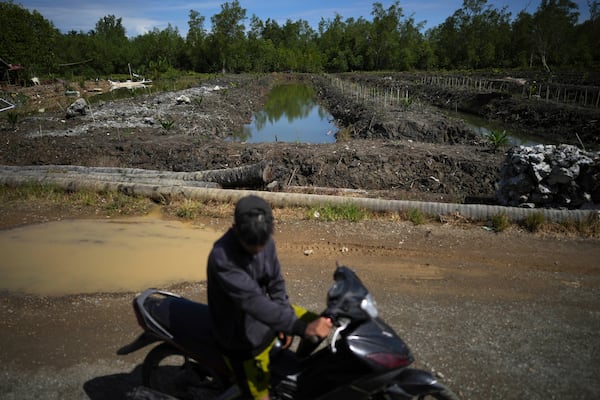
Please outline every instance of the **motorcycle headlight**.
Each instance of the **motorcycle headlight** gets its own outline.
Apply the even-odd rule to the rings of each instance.
[[[371,318],[376,318],[378,315],[378,310],[375,302],[370,294],[367,294],[363,299],[361,302],[360,306],[362,310],[366,312]]]

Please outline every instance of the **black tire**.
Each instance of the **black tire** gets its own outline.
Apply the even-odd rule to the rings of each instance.
[[[212,371],[191,359],[178,349],[166,343],[162,343],[151,350],[145,358],[142,367],[142,377],[143,385],[154,390],[180,399],[207,398],[213,397],[224,390],[222,382]]]
[[[418,396],[417,399],[422,400],[430,399],[441,400],[459,400],[459,397],[455,394],[449,389],[445,387],[439,392],[433,393],[426,395],[422,396]]]

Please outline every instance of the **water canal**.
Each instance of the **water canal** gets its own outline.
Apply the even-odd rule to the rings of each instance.
[[[442,110],[447,115],[452,118],[462,120],[473,130],[481,136],[486,137],[491,131],[506,132],[509,145],[514,146],[524,145],[525,146],[531,146],[539,144],[555,144],[557,143],[548,142],[548,140],[534,135],[526,131],[508,127],[501,123],[484,119],[475,115],[461,112]]]
[[[316,101],[316,94],[311,85],[297,83],[277,85],[272,89],[262,110],[254,114],[250,123],[243,126],[241,130],[235,133],[229,140],[249,143],[276,142],[313,143],[332,143],[336,141],[336,134],[339,129],[333,122],[334,118],[329,112]],[[469,114],[441,110],[450,117],[465,121],[469,127],[482,136],[486,136],[493,130],[507,133],[510,145],[532,145],[545,143],[543,139],[513,128]]]
[[[274,87],[269,94],[263,109],[253,115],[251,123],[246,125],[232,137],[232,140],[249,143],[272,142],[325,143],[332,143],[336,141],[335,135],[338,129],[333,122],[334,119],[328,111],[317,103],[315,91],[310,85],[302,84],[283,84]]]

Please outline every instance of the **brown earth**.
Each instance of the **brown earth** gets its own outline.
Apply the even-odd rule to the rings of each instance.
[[[277,223],[276,241],[292,301],[315,310],[322,310],[336,261],[354,268],[370,289],[384,318],[408,343],[417,359],[415,366],[435,371],[442,380],[465,399],[596,399],[600,393],[600,340],[598,336],[600,329],[600,245],[599,240],[571,238],[561,235],[535,235],[514,229],[498,234],[456,221],[415,226],[408,222],[395,220],[374,220],[357,223],[309,221],[284,217],[282,210],[276,210]],[[52,297],[3,292],[0,296],[0,390],[3,399],[120,399],[140,383],[140,365],[146,350],[124,357],[115,356],[116,349],[134,339],[139,331],[131,309],[132,293],[101,293]],[[77,210],[69,211],[68,207],[40,209],[31,204],[11,205],[9,210],[0,205],[0,215],[13,215],[13,224],[86,216]],[[205,301],[206,289],[202,282],[187,282],[168,288],[196,300]],[[195,221],[224,231],[230,223],[230,218],[202,219]],[[198,259],[199,274],[205,262]]]
[[[336,260],[355,268],[373,294],[385,319],[400,333],[414,351],[418,367],[436,371],[444,382],[466,399],[596,399],[600,394],[600,266],[600,244],[597,239],[584,239],[563,234],[531,234],[514,227],[499,234],[454,219],[416,226],[392,217],[355,223],[310,221],[285,217],[279,209],[276,238],[292,301],[313,309],[321,310]],[[225,91],[201,92],[193,87],[184,93],[193,98],[202,96],[202,102],[174,106],[174,99],[182,93],[165,93],[93,106],[94,114],[67,120],[58,112],[47,112],[22,120],[15,130],[6,126],[1,130],[0,165],[71,164],[98,166],[121,166],[176,170],[198,170],[247,164],[264,158],[274,160],[280,180],[294,184],[366,189],[370,195],[440,201],[493,197],[494,174],[502,157],[479,145],[417,142],[398,136],[368,139],[366,132],[398,131],[389,128],[394,118],[384,117],[384,123],[354,121],[359,139],[332,145],[274,144],[247,145],[218,140],[249,119],[251,112],[259,108],[273,77],[246,79],[232,77],[226,81],[207,82],[230,87]],[[0,296],[0,397],[8,399],[119,399],[139,383],[139,365],[145,352],[118,359],[115,349],[133,339],[138,331],[129,305],[134,293],[104,293],[54,297],[2,292]],[[0,229],[64,218],[90,217],[89,212],[68,207],[44,208],[25,202],[0,205]],[[182,283],[172,289],[199,301],[205,298],[205,286],[200,282]],[[230,222],[229,218],[201,219],[197,221],[224,231]],[[424,106],[424,119],[440,126],[451,124]],[[157,115],[166,115],[176,121],[172,132],[161,129]]]
[[[0,131],[0,165],[36,165],[57,164],[130,167],[178,171],[217,169],[249,164],[266,159],[274,163],[276,180],[288,185],[348,188],[376,191],[378,197],[462,202],[471,198],[493,199],[497,174],[502,158],[501,153],[492,153],[475,133],[469,131],[463,122],[450,119],[432,107],[421,104],[408,111],[391,108],[382,112],[371,105],[356,103],[330,85],[323,77],[299,77],[313,83],[318,90],[321,101],[328,105],[339,126],[350,126],[350,139],[333,144],[321,145],[297,143],[268,143],[252,144],[223,141],[251,120],[252,112],[259,110],[271,85],[290,80],[288,76],[267,76],[261,77],[231,76],[210,81],[183,91],[151,94],[133,98],[95,103],[85,116],[66,119],[65,114],[66,103],[56,111],[42,106],[48,103],[66,102],[57,84],[50,88],[29,88],[30,104],[37,98],[57,100],[28,106],[43,108],[45,112],[21,118],[14,130],[6,123]],[[191,104],[177,104],[176,98],[183,94],[190,98]],[[162,128],[161,121],[173,120],[173,129]],[[215,86],[226,89],[213,91]]]

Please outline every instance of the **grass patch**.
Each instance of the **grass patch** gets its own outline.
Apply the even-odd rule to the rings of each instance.
[[[176,199],[164,208],[166,213],[186,220],[193,220],[201,216],[203,217],[222,218],[231,218],[233,214],[234,205],[230,203],[226,203],[213,201],[204,201],[185,198],[186,199]]]
[[[27,183],[19,185],[0,185],[0,201],[4,203],[17,200],[23,200],[27,201],[32,200],[51,200],[56,198],[57,194],[64,191],[53,185],[44,185],[32,183]]]
[[[177,217],[189,220],[193,219],[201,212],[202,205],[197,202],[193,201],[189,199],[186,199],[180,203],[182,204],[177,205],[175,209],[175,214]]]
[[[0,201],[4,204],[12,202],[37,202],[40,207],[59,208],[71,207],[81,209],[85,208],[94,213],[101,213],[109,215],[135,215],[146,214],[153,205],[151,201],[144,197],[131,196],[120,192],[98,192],[90,190],[68,191],[55,185],[32,183],[18,185],[0,185]]]
[[[17,125],[20,118],[20,114],[14,111],[10,111],[6,113],[6,118],[11,128],[11,129],[15,129]]]
[[[15,209],[30,209],[32,214],[41,215],[61,215],[65,213],[75,216],[106,215],[147,215],[157,204],[148,198],[128,195],[120,192],[98,192],[90,190],[69,191],[52,184],[27,183],[18,185],[0,184],[0,203],[3,209],[10,210],[13,204]],[[344,221],[356,222],[366,220],[409,221],[416,226],[432,221],[432,217],[415,208],[400,212],[380,213],[367,210],[351,203],[340,205],[327,204],[317,207],[274,207],[273,211],[277,220],[290,221],[305,219],[316,219],[329,222]],[[560,222],[547,221],[541,212],[530,214],[518,224],[529,232],[547,235],[559,235],[573,237],[600,238],[600,214],[591,212],[587,218],[580,220],[567,220]],[[176,197],[167,204],[161,205],[161,209],[165,215],[186,220],[192,220],[202,217],[232,219],[234,204],[229,202],[195,200]],[[485,226],[497,232],[502,232],[513,226],[505,212],[490,217]],[[439,216],[439,223],[465,225],[480,223],[457,215]]]
[[[414,224],[415,225],[421,225],[425,223],[427,218],[426,217],[424,213],[419,209],[415,208],[412,208],[408,210],[407,215],[408,220]]]
[[[370,217],[370,213],[356,205],[351,203],[341,205],[337,205],[327,204],[321,207],[309,209],[309,218],[313,218],[326,221],[348,221],[355,222],[367,219]]]
[[[529,215],[521,222],[521,225],[530,232],[534,233],[539,231],[546,222],[544,215],[540,212],[536,212]]]
[[[488,224],[495,232],[502,232],[506,230],[510,225],[510,222],[506,213],[500,213],[490,217]]]
[[[577,234],[577,235],[585,237],[600,238],[600,214],[596,213],[591,213],[586,219],[580,220],[573,220],[569,219],[557,224],[561,233]]]

